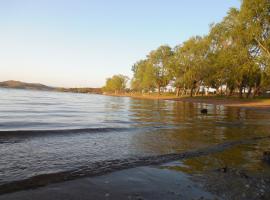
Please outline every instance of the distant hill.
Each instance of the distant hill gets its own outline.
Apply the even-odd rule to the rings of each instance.
[[[49,91],[53,91],[64,92],[83,93],[87,93],[100,94],[102,93],[102,89],[100,88],[68,88],[50,87],[42,84],[36,83],[27,83],[18,81],[10,80],[8,81],[0,82],[0,87],[5,88],[24,89],[36,90]]]
[[[44,90],[48,91],[55,90],[55,88],[47,86],[42,84],[36,83],[27,83],[18,81],[10,80],[8,81],[0,82],[0,87],[9,88],[19,89],[23,89],[40,90]]]

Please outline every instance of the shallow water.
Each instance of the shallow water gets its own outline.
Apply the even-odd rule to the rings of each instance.
[[[173,101],[143,100],[120,97],[111,97],[98,95],[34,91],[26,90],[0,89],[0,185],[14,181],[25,179],[43,174],[71,171],[93,165],[98,162],[120,159],[139,158],[152,155],[162,155],[183,152],[202,148],[229,141],[240,140],[257,136],[265,136],[270,135],[270,111],[262,109],[249,109],[200,104],[185,103]],[[260,156],[264,150],[269,150],[269,141],[262,141],[260,145],[254,144],[247,145],[240,151],[233,153],[236,155],[251,152],[242,159],[237,159],[238,165],[245,165],[248,159],[254,160],[254,164],[247,167],[260,170],[263,165],[260,161]],[[206,165],[213,160],[199,160],[186,161],[186,165],[195,170]],[[231,154],[220,156],[211,157],[215,162],[231,162]],[[210,111],[208,115],[201,115],[200,108],[206,108]]]

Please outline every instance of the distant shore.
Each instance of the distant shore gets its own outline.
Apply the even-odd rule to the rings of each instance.
[[[243,98],[241,99],[237,97],[216,96],[200,96],[190,97],[188,96],[178,97],[174,95],[170,95],[164,94],[160,95],[154,94],[135,94],[128,93],[124,94],[104,94],[108,96],[125,97],[129,97],[139,99],[161,100],[167,100],[178,101],[194,103],[204,103],[208,104],[221,105],[235,107],[244,107],[265,108],[270,108],[270,96],[269,98],[263,97],[265,98],[258,98],[250,99],[252,98],[247,99]]]

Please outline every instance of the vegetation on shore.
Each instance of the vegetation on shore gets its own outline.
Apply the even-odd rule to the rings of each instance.
[[[214,88],[218,95],[225,95],[229,96],[236,95],[240,97],[254,97],[265,93],[270,90],[270,0],[242,0],[241,9],[231,8],[226,16],[220,23],[212,24],[208,35],[202,36],[196,36],[173,48],[167,45],[163,45],[149,53],[146,58],[136,62],[132,68],[133,74],[131,81],[130,92],[151,93],[156,92],[160,94],[167,91],[168,84],[174,87],[176,96],[206,94],[209,88]],[[116,75],[108,79],[103,89],[105,92],[120,93],[126,90],[127,77],[120,75]]]
[[[56,88],[56,91],[61,92],[65,92],[80,93],[85,93],[98,94],[102,94],[102,89],[100,88]]]
[[[128,77],[120,74],[118,75],[114,75],[113,77],[109,78],[107,78],[106,83],[106,85],[101,89],[105,92],[112,92],[116,94],[122,93],[127,91],[127,85]]]

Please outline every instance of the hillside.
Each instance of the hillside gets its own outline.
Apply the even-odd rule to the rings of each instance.
[[[36,83],[27,83],[18,81],[10,80],[8,81],[0,82],[0,87],[8,88],[21,89],[25,89],[40,90],[44,90],[48,91],[50,90],[54,90],[55,88],[47,86],[42,84]]]
[[[0,82],[0,87],[4,88],[23,89],[37,90],[50,91],[64,92],[83,93],[88,93],[97,94],[101,94],[102,92],[101,88],[68,88],[50,87],[42,84],[36,83],[27,83],[18,81],[10,80],[8,81]]]

